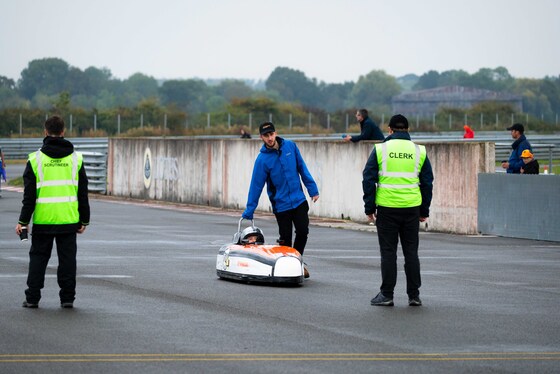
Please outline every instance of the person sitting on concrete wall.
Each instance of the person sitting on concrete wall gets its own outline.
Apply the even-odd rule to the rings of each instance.
[[[251,139],[251,134],[243,128],[241,128],[240,131],[241,136],[239,136],[243,139]]]
[[[360,125],[361,130],[361,134],[353,136],[347,135],[343,138],[345,142],[351,142],[355,143],[364,140],[384,140],[385,138],[381,130],[373,120],[369,118],[368,110],[364,109],[361,109],[356,112],[356,118]]]

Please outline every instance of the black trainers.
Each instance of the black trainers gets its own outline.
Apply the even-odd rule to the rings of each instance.
[[[24,301],[22,305],[22,307],[27,308],[38,308],[38,303],[32,303],[25,301]]]
[[[412,297],[414,298],[409,298],[409,306],[420,306],[422,305],[422,301],[421,300],[419,297]]]
[[[61,308],[73,308],[73,302],[61,302]]]
[[[394,306],[393,299],[386,297],[380,292],[371,300],[371,305],[382,306]]]
[[[305,263],[304,266],[304,278],[306,279],[310,277],[310,276],[307,265]]]

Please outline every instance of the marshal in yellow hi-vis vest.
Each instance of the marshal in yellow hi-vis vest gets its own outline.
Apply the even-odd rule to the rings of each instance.
[[[33,220],[34,224],[50,224],[57,225],[78,223],[80,219],[79,217],[77,196],[78,186],[78,172],[82,165],[83,159],[82,154],[75,151],[71,154],[63,158],[52,158],[40,151],[29,154],[29,161],[35,175],[37,184],[36,188],[37,194]]]
[[[426,158],[426,150],[424,146],[418,145],[409,140],[399,139],[392,139],[392,140],[376,145],[376,152],[379,169],[379,176],[376,193],[376,205],[385,207],[400,208],[404,208],[420,206],[422,202],[422,198],[419,186],[419,173],[423,165]]]

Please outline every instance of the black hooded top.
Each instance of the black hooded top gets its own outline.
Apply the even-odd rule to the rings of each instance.
[[[78,190],[77,194],[78,204],[78,209],[80,221],[73,224],[50,225],[46,224],[33,224],[33,233],[47,233],[51,234],[76,232],[82,224],[85,226],[89,224],[90,216],[90,211],[88,195],[88,181],[83,162],[78,174]],[[35,208],[35,204],[37,196],[36,176],[29,161],[28,161],[23,175],[24,187],[23,204],[18,222],[23,225],[27,225],[30,221]],[[42,152],[52,158],[63,158],[72,154],[74,150],[72,143],[62,137],[56,137],[46,136],[43,141]]]

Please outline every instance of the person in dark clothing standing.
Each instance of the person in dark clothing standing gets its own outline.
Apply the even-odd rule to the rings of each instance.
[[[390,134],[382,144],[376,144],[365,166],[363,173],[363,188],[365,213],[371,221],[375,219],[381,255],[381,268],[382,282],[379,293],[371,301],[371,305],[393,306],[393,296],[397,278],[397,247],[400,239],[405,262],[404,266],[407,282],[407,292],[410,306],[421,306],[422,302],[419,296],[419,289],[421,285],[420,264],[418,256],[419,238],[419,223],[427,220],[432,197],[433,181],[433,173],[425,148],[412,142],[408,130],[409,126],[407,118],[399,114],[389,119]]]
[[[348,142],[350,141],[355,143],[364,140],[384,140],[385,138],[380,128],[376,125],[374,121],[369,118],[367,109],[359,109],[356,114],[356,118],[360,124],[361,131],[361,135],[355,136],[347,135],[344,139],[344,141]]]
[[[538,161],[534,158],[533,154],[528,150],[524,150],[521,155],[522,160],[524,164],[521,168],[520,171],[521,174],[539,174],[539,165]]]
[[[42,148],[36,152],[30,154],[23,176],[24,186],[23,206],[15,230],[18,235],[27,229],[33,215],[32,242],[29,254],[30,260],[27,282],[26,299],[23,303],[24,308],[37,308],[41,297],[41,290],[44,286],[45,271],[52,252],[53,242],[56,241],[59,264],[57,274],[61,307],[72,308],[75,299],[76,277],[77,233],[83,233],[90,221],[90,210],[88,196],[88,181],[81,154],[75,151],[72,143],[64,139],[64,121],[58,116],[52,116],[45,121],[45,136]]]
[[[301,185],[302,180],[313,202],[318,201],[319,195],[318,188],[305,163],[296,144],[289,140],[278,137],[272,122],[265,122],[259,126],[260,139],[264,142],[255,162],[245,211],[241,214],[243,219],[252,220],[263,188],[266,182],[268,195],[277,221],[280,237],[278,241],[281,245],[292,247],[292,231],[295,226],[295,238],[293,246],[302,256],[306,245],[309,231],[308,204]],[[309,278],[309,272],[306,265],[304,271],[305,278]]]
[[[524,127],[521,123],[517,123],[506,129],[511,132],[511,137],[516,140],[512,144],[512,151],[508,161],[502,162],[502,168],[506,169],[506,173],[519,174],[520,170],[523,165],[523,162],[521,158],[521,155],[524,150],[532,151],[532,147],[524,134]]]

